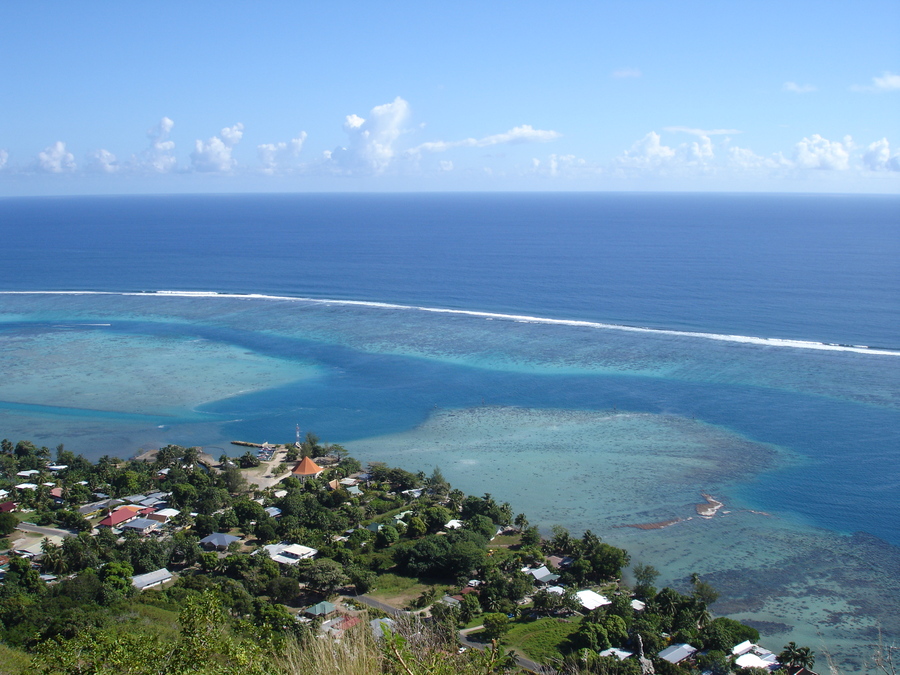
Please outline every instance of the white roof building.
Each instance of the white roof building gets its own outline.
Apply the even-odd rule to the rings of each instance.
[[[153,572],[132,576],[132,585],[139,590],[143,590],[149,588],[160,585],[173,578],[173,574],[165,568],[163,568]]]
[[[282,542],[278,544],[272,544],[261,547],[275,562],[292,565],[297,564],[300,560],[313,558],[318,552],[316,549],[297,544],[290,544]]]
[[[610,600],[604,596],[590,590],[581,590],[575,593],[582,606],[589,611],[599,607],[611,604]]]

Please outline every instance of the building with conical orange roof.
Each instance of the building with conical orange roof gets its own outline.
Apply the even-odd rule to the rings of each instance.
[[[304,457],[295,467],[292,472],[292,475],[303,480],[310,478],[316,478],[322,473],[324,469],[316,464],[310,457]]]

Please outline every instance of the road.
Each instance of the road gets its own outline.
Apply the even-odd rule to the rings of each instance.
[[[552,675],[557,672],[553,669],[530,660],[522,656],[516,656],[516,662],[518,666],[528,671],[544,675]],[[481,625],[459,631],[459,637],[460,643],[469,648],[484,650],[491,646],[485,643],[473,641],[468,638],[469,634],[483,630],[484,626]]]
[[[47,536],[73,537],[78,535],[71,531],[61,529],[39,526],[29,523],[21,522],[16,529],[26,532],[38,533]]]

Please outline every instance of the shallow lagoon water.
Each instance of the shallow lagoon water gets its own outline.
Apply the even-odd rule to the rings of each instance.
[[[348,305],[228,298],[39,295],[0,297],[7,320],[0,329],[4,369],[10,373],[0,411],[5,436],[29,437],[51,446],[59,442],[89,456],[124,455],[167,442],[201,444],[218,454],[232,439],[290,441],[296,423],[330,441],[346,443],[364,461],[386,460],[426,471],[438,464],[452,483],[471,493],[491,492],[545,528],[558,522],[577,532],[589,528],[664,572],[660,582],[683,586],[690,572],[699,572],[724,591],[715,610],[755,623],[773,648],[792,638],[818,649],[826,643],[846,669],[859,667],[880,626],[886,635],[900,635],[897,548],[856,530],[898,542],[895,451],[900,418],[891,395],[896,357],[710,341],[698,338],[532,323]],[[704,491],[727,505],[711,520],[696,516]],[[680,519],[662,530],[639,530],[622,526]],[[866,398],[867,382],[877,394]]]

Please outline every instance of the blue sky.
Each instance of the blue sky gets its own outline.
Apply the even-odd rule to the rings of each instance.
[[[385,190],[738,190],[900,193],[900,2],[625,2],[302,3],[298,2],[6,3],[0,6],[2,94],[0,113],[0,195],[159,192]]]

